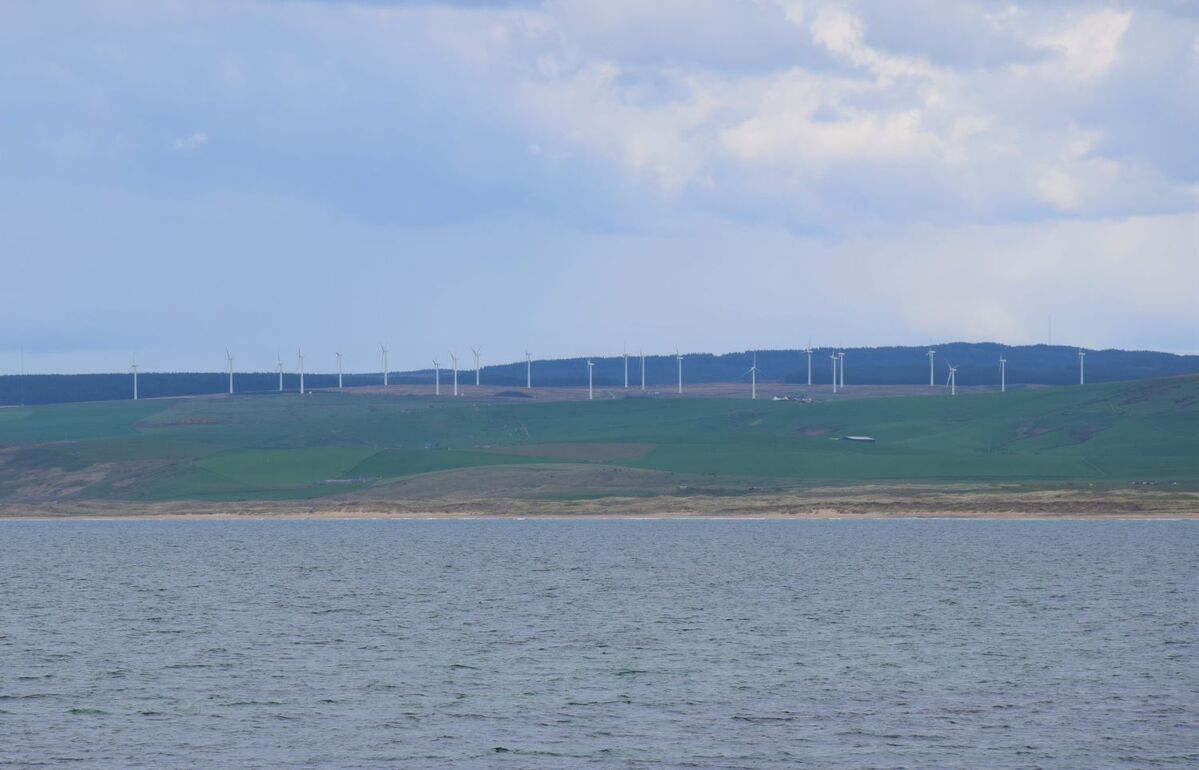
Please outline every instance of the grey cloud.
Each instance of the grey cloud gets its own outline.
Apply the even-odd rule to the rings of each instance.
[[[902,3],[875,2],[854,4],[853,8],[863,17],[867,42],[881,50],[903,55],[924,57],[935,64],[951,67],[976,68],[994,67],[1017,63],[1029,63],[1046,58],[1046,54],[1029,46],[1010,31],[997,28],[988,21],[987,15],[1002,10],[1002,4],[979,2],[945,2],[941,0],[909,0]]]

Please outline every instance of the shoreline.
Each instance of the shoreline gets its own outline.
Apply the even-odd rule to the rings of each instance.
[[[809,489],[802,493],[715,497],[705,496],[613,497],[568,501],[556,501],[516,498],[411,500],[344,498],[302,502],[248,502],[244,503],[81,501],[73,503],[0,503],[0,521],[65,520],[111,521],[122,520],[512,520],[524,519],[567,520],[640,520],[687,519],[722,520],[867,520],[912,519],[1069,520],[1199,520],[1199,492],[1178,492],[1042,490],[899,488],[862,487],[851,489]]]
[[[350,516],[340,514],[271,515],[257,514],[161,514],[42,516],[0,516],[0,527],[5,522],[36,522],[205,521],[391,521],[682,521],[914,521],[918,520],[941,521],[1143,521],[1147,522],[1199,520],[1199,515],[1156,515],[1130,516],[1124,514],[1096,515],[994,514],[914,514],[907,515],[806,516],[785,514],[725,516],[700,514],[618,515],[460,515],[391,514]]]

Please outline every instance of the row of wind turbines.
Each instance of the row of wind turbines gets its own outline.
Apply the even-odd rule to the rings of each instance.
[[[832,350],[829,356],[832,367],[832,393],[845,391],[845,351]],[[452,350],[449,354],[452,364],[452,395],[461,396],[459,384],[459,357]],[[235,394],[234,355],[226,348],[228,394]],[[757,399],[757,352],[753,351],[752,366],[744,373],[750,377],[751,399]],[[305,393],[305,357],[302,350],[297,350],[297,368],[300,395]],[[681,395],[684,391],[683,364],[685,356],[676,350],[674,355],[677,365],[677,392]],[[383,386],[389,387],[388,347],[380,344]],[[481,386],[481,349],[471,348],[474,359],[474,378],[476,387]],[[956,375],[958,368],[946,361],[948,371],[946,383],[951,396],[956,395]],[[130,367],[133,400],[139,400],[138,382],[139,366],[134,359]],[[586,362],[588,378],[588,400],[594,400],[594,360],[589,358]],[[813,349],[810,344],[802,352],[807,356],[807,386],[813,385]],[[441,396],[441,363],[433,358],[434,384],[434,396]],[[929,387],[935,386],[935,359],[938,351],[931,349],[925,354],[929,362]],[[533,361],[531,353],[526,350],[526,389],[533,389]],[[344,381],[343,352],[336,352],[337,368],[337,388],[342,390]],[[639,350],[640,390],[646,391],[645,353]],[[1006,359],[1001,355],[998,361],[1001,392],[1006,392]],[[284,391],[284,364],[281,355],[277,357],[278,392]],[[1079,368],[1079,385],[1085,385],[1085,352],[1081,348],[1078,352]],[[630,387],[629,355],[626,350],[623,354],[625,390]]]

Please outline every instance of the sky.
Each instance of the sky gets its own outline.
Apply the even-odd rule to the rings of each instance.
[[[389,346],[391,369],[409,369],[481,347],[484,364],[536,357],[784,348],[984,341],[1023,344],[1057,344],[1199,353],[1199,10],[1195,3],[764,0],[546,0],[542,2],[319,2],[315,0],[10,0],[0,5],[0,373],[125,371],[134,355],[143,371],[220,370],[230,349],[240,370],[272,370],[280,354],[290,367],[302,346],[309,370],[332,370],[340,350],[350,371],[378,371],[380,342]]]

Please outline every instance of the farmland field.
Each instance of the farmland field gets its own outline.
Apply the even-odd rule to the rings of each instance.
[[[0,410],[0,501],[8,505],[95,500],[126,501],[277,501],[325,498],[379,500],[434,496],[438,489],[472,489],[476,495],[557,499],[701,493],[731,495],[826,485],[919,483],[927,485],[1021,484],[1040,489],[1067,487],[1128,488],[1134,483],[1188,490],[1199,488],[1199,377],[1189,377],[948,397],[871,398],[819,403],[718,398],[482,403],[462,399],[327,392],[60,405]],[[845,435],[872,436],[874,443],[847,442]]]

